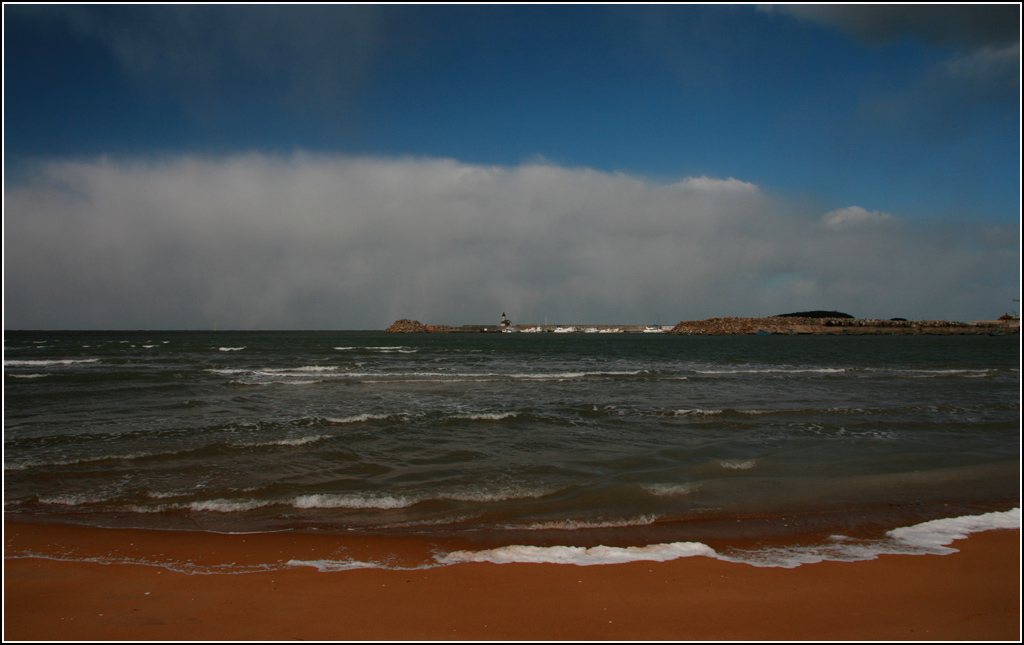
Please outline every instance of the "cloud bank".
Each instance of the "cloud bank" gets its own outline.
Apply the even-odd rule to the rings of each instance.
[[[825,213],[794,205],[742,180],[695,177],[662,184],[634,176],[539,163],[510,167],[477,166],[446,159],[385,159],[297,154],[286,156],[251,154],[223,157],[182,156],[154,159],[96,159],[42,163],[22,182],[5,191],[5,328],[165,329],[381,329],[398,317],[453,324],[493,323],[504,310],[515,322],[673,324],[679,320],[719,316],[769,315],[807,309],[837,309],[863,317],[990,319],[1011,308],[1019,287],[1019,227],[989,228],[976,224],[920,225],[858,205]]]

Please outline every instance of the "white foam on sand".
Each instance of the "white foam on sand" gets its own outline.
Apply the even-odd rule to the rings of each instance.
[[[832,536],[829,543],[821,545],[783,547],[746,551],[735,550],[715,556],[724,561],[745,563],[755,566],[793,568],[800,565],[828,561],[844,561],[848,562],[876,559],[879,555],[892,554],[917,555],[947,555],[958,551],[950,546],[955,540],[967,538],[970,533],[1000,529],[1021,529],[1020,508],[1015,508],[1008,511],[939,519],[888,531],[885,538],[873,540],[861,540],[839,535]]]
[[[890,537],[912,546],[930,553],[944,554],[957,551],[948,546],[953,541],[966,538],[970,533],[998,529],[1019,529],[1021,525],[1021,511],[1019,507],[1005,512],[995,512],[971,516],[965,516],[935,520],[912,526],[894,529],[887,533]]]
[[[904,554],[913,555],[936,554],[943,555],[956,552],[949,544],[974,532],[998,529],[1019,529],[1021,524],[1019,507],[1009,511],[935,520],[889,531],[885,538],[874,540],[858,540],[842,536],[833,536],[828,543],[821,545],[772,548],[749,551],[732,550],[721,554],[705,544],[694,542],[683,542],[649,545],[641,547],[584,547],[556,546],[548,547],[517,545],[478,551],[458,551],[434,557],[442,565],[472,562],[511,563],[554,563],[584,566],[639,561],[664,561],[699,555],[726,561],[762,567],[794,568],[801,565],[827,561],[853,561],[872,560],[883,554]]]

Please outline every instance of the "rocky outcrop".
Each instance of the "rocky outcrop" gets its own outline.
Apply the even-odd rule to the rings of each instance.
[[[426,333],[439,331],[434,327],[425,325],[415,320],[401,319],[396,321],[384,331],[387,333]]]

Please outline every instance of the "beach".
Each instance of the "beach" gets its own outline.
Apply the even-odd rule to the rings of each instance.
[[[432,546],[418,539],[282,533],[234,534],[112,529],[7,522],[5,526],[4,640],[1009,640],[1020,640],[1020,530],[986,530],[952,544],[959,551],[949,555],[885,555],[863,562],[823,562],[791,568],[760,567],[697,556],[667,561],[599,565],[466,563],[422,569],[370,568],[328,572],[306,565],[245,573],[185,573],[143,562],[197,562],[210,569],[222,564],[232,571],[269,563],[312,560],[343,552],[364,559],[385,551],[400,560],[419,561]],[[119,554],[120,564],[86,560]],[[48,557],[9,557],[21,551]]]
[[[908,640],[1013,640],[1019,638],[1020,420],[1019,336],[920,336],[585,334],[386,334],[379,332],[23,332],[4,339],[5,637],[9,640]]]

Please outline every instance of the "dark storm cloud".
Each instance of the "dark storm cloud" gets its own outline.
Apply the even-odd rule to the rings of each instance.
[[[46,7],[35,15],[64,21],[77,36],[102,42],[134,81],[158,97],[172,99],[201,117],[248,100],[274,103],[299,113],[314,111],[321,117],[333,110],[347,110],[358,93],[380,45],[378,12],[373,6],[251,5],[246,7],[207,5],[93,6]]]
[[[56,162],[40,166],[27,184],[7,187],[5,217],[5,328],[382,328],[395,319],[408,317],[436,323],[489,323],[505,310],[516,322],[661,323],[720,315],[753,315],[822,308],[845,310],[860,316],[970,319],[998,315],[1018,288],[1019,230],[917,228],[893,215],[855,206],[827,213],[801,211],[738,179],[689,178],[666,185],[623,174],[536,164],[508,168],[469,165],[442,159],[391,159],[298,155],[284,157],[253,154],[222,158],[194,157]]]
[[[928,69],[915,81],[885,96],[864,100],[860,114],[866,121],[895,136],[910,134],[932,144],[948,144],[962,139],[984,119],[1019,119],[1020,73],[1020,13],[1018,4],[898,5],[778,5],[771,8],[817,24],[837,28],[865,42],[879,44],[910,38],[951,50],[946,59]],[[914,159],[906,158],[899,163],[912,163]]]
[[[1010,4],[950,4],[946,5],[924,4],[828,5],[773,5],[773,9],[810,21],[838,28],[867,42],[883,42],[908,37],[920,38],[929,44],[974,47],[988,46],[1000,48],[1020,41],[1020,17],[1019,4]]]

